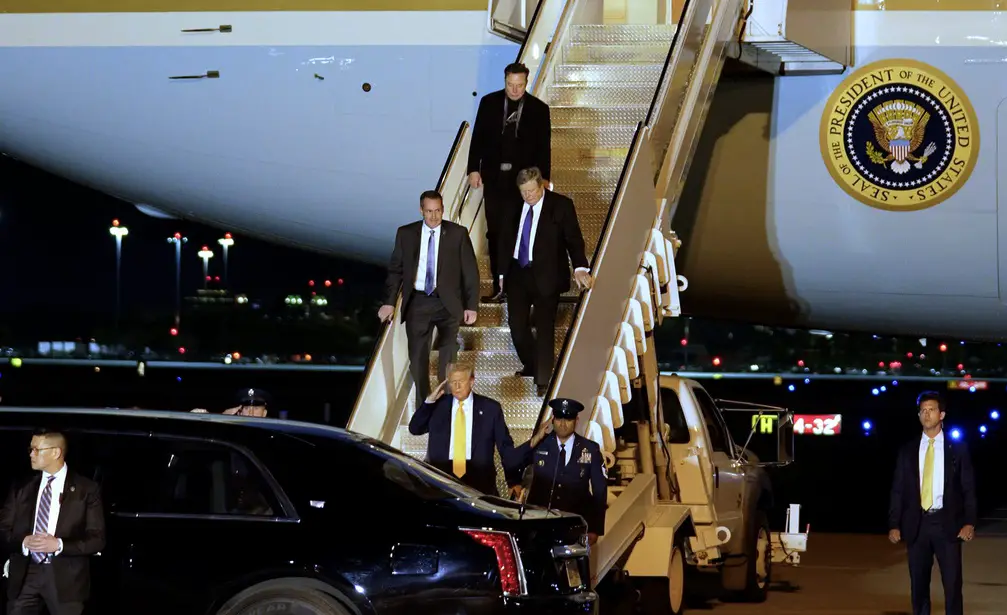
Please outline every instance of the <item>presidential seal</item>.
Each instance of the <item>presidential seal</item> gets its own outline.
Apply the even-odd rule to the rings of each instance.
[[[979,144],[979,132],[974,110],[961,88],[947,75],[934,68],[912,60],[888,60],[870,64],[849,75],[827,101],[821,124],[821,150],[825,163],[836,182],[850,195],[869,206],[887,210],[918,210],[934,206],[952,196],[968,179],[974,166]]]

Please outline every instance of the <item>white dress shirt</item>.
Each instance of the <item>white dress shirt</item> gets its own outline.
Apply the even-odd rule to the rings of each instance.
[[[471,460],[472,456],[473,403],[473,394],[470,392],[468,397],[464,400],[463,411],[465,418],[465,438],[466,460]],[[449,459],[454,460],[454,449],[455,435],[457,432],[457,412],[459,403],[458,399],[453,397],[451,411],[451,439],[449,443]]]
[[[534,248],[536,239],[537,231],[544,200],[545,191],[542,196],[535,204],[524,203],[521,217],[519,221],[517,238],[515,243],[515,247],[512,255],[515,260],[519,259],[522,233],[527,216],[532,214],[532,219],[528,251],[529,257],[529,263],[534,263]],[[588,272],[589,268],[579,267],[575,271],[581,271]]]
[[[557,451],[562,444],[566,446],[564,453],[565,453],[564,465],[569,465],[572,455],[572,450],[574,447],[575,438],[574,440],[574,434],[571,434],[565,441],[556,436],[557,442]]]
[[[933,497],[931,510],[937,510],[943,508],[944,486],[944,473],[945,469],[944,458],[944,436],[943,430],[938,433],[934,439],[934,458],[932,492]],[[929,442],[928,436],[924,433],[921,438],[919,450],[919,464],[920,486],[922,492],[925,458]]]
[[[428,245],[430,237],[430,233],[434,232],[434,254],[432,257],[434,261],[434,289],[437,289],[437,256],[439,252],[439,243],[441,235],[441,225],[431,229],[424,223],[421,228],[420,239],[420,250],[414,284],[414,289],[423,292],[425,291],[426,273],[428,258],[432,258],[428,254]]]
[[[63,492],[67,474],[67,467],[65,463],[62,468],[53,475],[43,471],[39,488],[36,497],[36,504],[32,521],[32,527],[34,532],[35,520],[38,515],[38,509],[42,495],[50,476],[55,476],[51,486],[51,502],[46,533],[55,536],[56,529],[61,508],[61,496]],[[54,555],[59,555],[63,549],[63,541],[58,536],[58,547]],[[22,551],[25,556],[29,555],[29,551],[22,543]]]

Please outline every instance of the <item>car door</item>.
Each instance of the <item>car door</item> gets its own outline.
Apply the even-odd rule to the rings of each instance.
[[[714,469],[715,504],[719,523],[729,528],[733,536],[741,536],[743,513],[743,501],[746,477],[746,466],[736,463],[734,445],[722,417],[713,400],[703,388],[694,386],[692,391],[702,413],[708,431],[712,449],[710,454]]]

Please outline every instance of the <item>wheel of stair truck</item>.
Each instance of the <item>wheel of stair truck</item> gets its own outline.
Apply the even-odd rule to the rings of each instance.
[[[751,525],[745,537],[745,556],[732,565],[726,565],[722,570],[722,585],[725,590],[724,599],[729,601],[759,603],[767,600],[772,568],[772,554],[771,537],[767,513],[763,511],[757,511],[751,518]]]
[[[217,615],[260,615],[266,613],[282,613],[286,615],[351,615],[350,611],[335,598],[321,591],[305,586],[297,580],[280,580],[263,583],[246,589],[231,598],[217,611]]]
[[[684,612],[685,598],[685,567],[684,554],[681,548],[677,544],[672,550],[669,563],[667,578],[651,577],[638,579],[640,593],[639,602],[639,612],[646,615],[679,615]]]

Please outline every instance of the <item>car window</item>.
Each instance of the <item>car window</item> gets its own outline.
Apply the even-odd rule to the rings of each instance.
[[[127,513],[144,513],[194,515],[258,516],[271,517],[278,515],[279,508],[272,491],[257,467],[241,452],[224,444],[166,437],[149,437],[134,435],[81,433],[77,450],[82,469],[90,469],[101,484],[104,496],[113,511]]]
[[[692,389],[697,400],[704,418],[711,441],[711,445],[714,451],[724,452],[731,456],[731,449],[729,445],[729,440],[724,427],[719,419],[719,413],[713,400],[704,390],[697,387]]]
[[[662,411],[665,423],[669,426],[670,433],[668,439],[668,444],[688,444],[690,441],[690,435],[683,409],[676,391],[669,388],[661,388],[661,393]]]
[[[364,485],[371,485],[373,489],[384,483],[403,489],[414,496],[427,500],[479,497],[482,493],[462,483],[452,476],[442,472],[416,459],[378,441],[368,441],[355,445],[364,455],[360,463],[354,463],[356,478]]]

